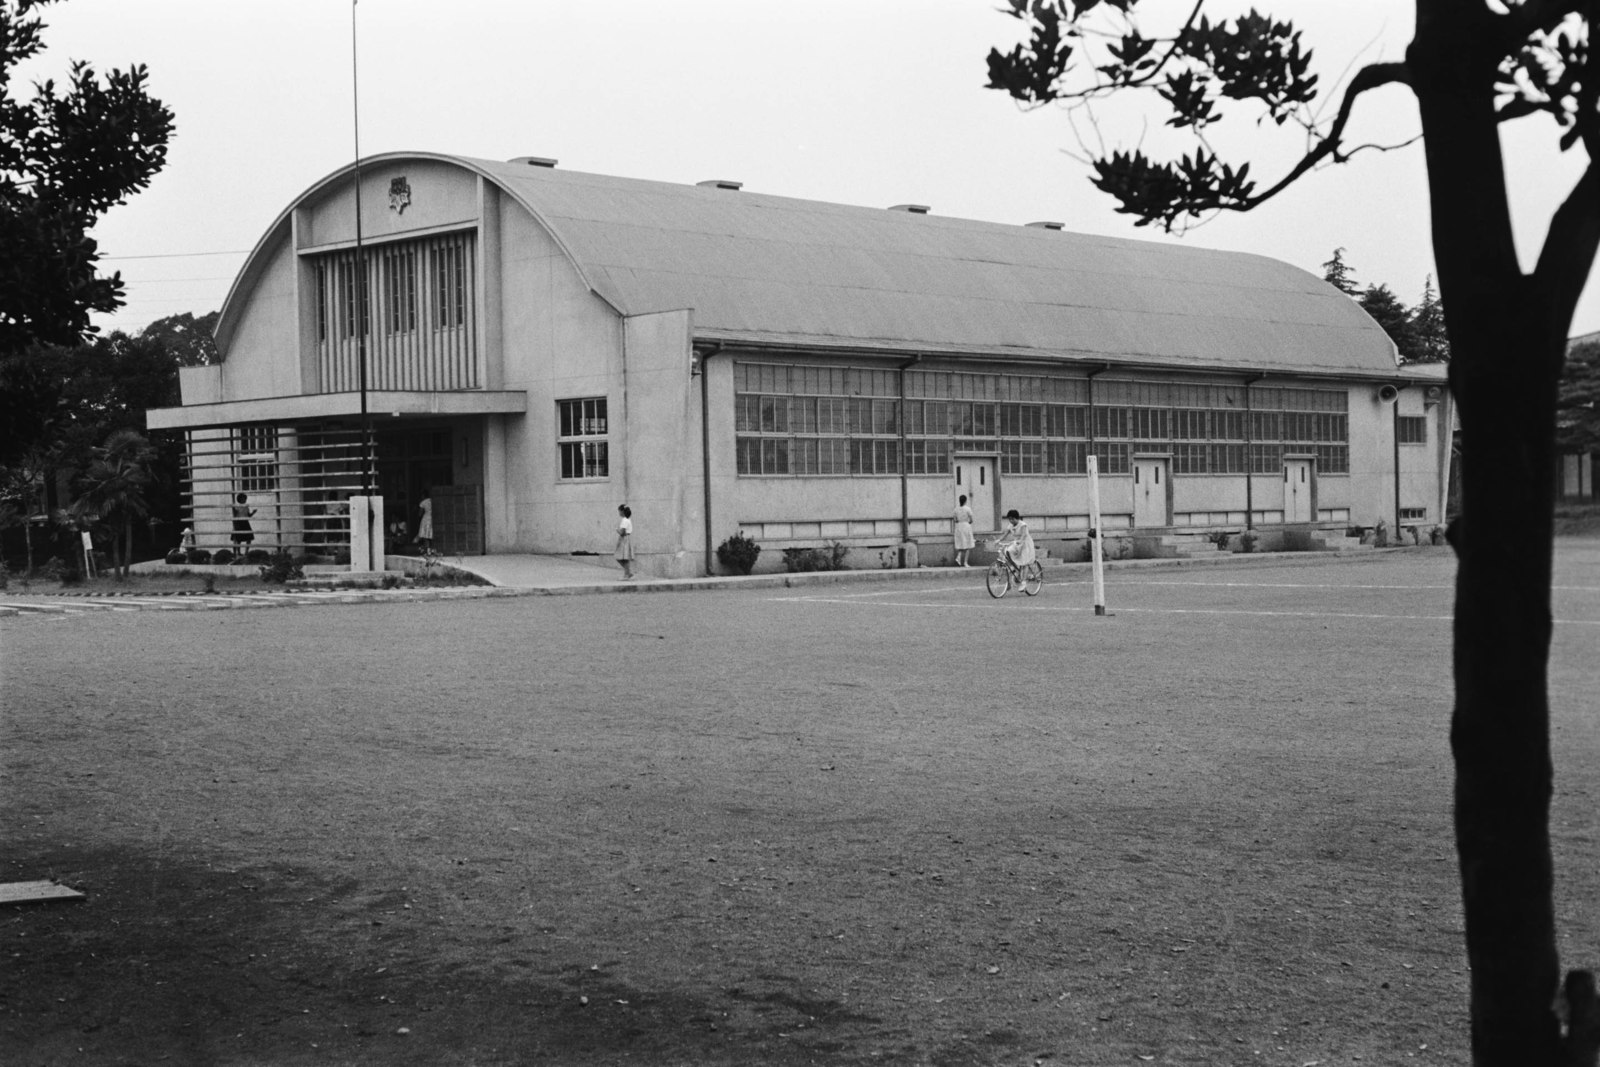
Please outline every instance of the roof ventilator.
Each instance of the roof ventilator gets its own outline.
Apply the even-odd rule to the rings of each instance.
[[[742,182],[720,179],[712,179],[697,182],[696,185],[700,187],[713,188],[734,191],[739,191],[742,187]]]
[[[930,210],[929,206],[917,204],[898,204],[890,207],[889,210],[909,213],[914,214],[928,214]]]
[[[553,158],[533,156],[519,156],[508,160],[514,164],[524,164],[537,167],[550,168],[555,168],[559,161]]]
[[[1029,222],[1024,225],[1030,228],[1036,228],[1054,231],[1060,231],[1064,229],[1064,223],[1057,221],[1046,220]]]

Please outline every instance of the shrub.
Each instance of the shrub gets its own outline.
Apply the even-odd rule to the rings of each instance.
[[[216,565],[231,565],[234,560],[234,553],[230,550],[225,548],[215,551],[212,555],[211,562]]]
[[[255,558],[258,552],[267,559],[259,569],[260,578],[265,582],[281,584],[289,580],[297,580],[305,577],[301,561],[281,548],[276,553],[268,553],[264,550],[254,550],[248,554],[252,562],[257,562]]]
[[[824,548],[789,548],[783,550],[784,564],[787,571],[793,572],[836,571],[845,569],[844,560],[848,550],[842,543],[836,541]]]
[[[731,536],[717,547],[717,558],[724,565],[737,573],[747,575],[751,573],[761,550],[759,545],[740,531]]]
[[[393,572],[386,572],[381,580],[381,588],[386,589],[394,589],[399,587],[404,583],[404,579],[400,574]]]
[[[188,563],[198,565],[211,563],[212,558],[211,551],[202,549],[189,549],[186,553],[186,558]]]
[[[1258,540],[1258,535],[1248,531],[1240,535],[1240,551],[1244,553],[1251,553],[1255,551],[1255,546]]]
[[[245,561],[251,564],[268,564],[274,560],[275,553],[263,548],[252,548],[245,555]],[[285,554],[283,550],[279,549],[277,554]]]
[[[1228,551],[1230,547],[1231,533],[1228,531],[1216,531],[1210,536],[1210,540],[1220,549],[1224,551]]]
[[[0,590],[7,589],[9,585],[10,571],[4,560],[0,560]]]
[[[60,558],[51,558],[35,569],[29,577],[37,580],[65,582],[67,570]]]
[[[174,548],[167,553],[165,557],[165,562],[170,565],[186,563],[187,558],[187,554],[182,548]]]

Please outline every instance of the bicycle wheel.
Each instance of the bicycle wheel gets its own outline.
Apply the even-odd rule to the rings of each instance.
[[[1001,562],[997,561],[990,565],[986,574],[986,583],[988,591],[992,597],[997,598],[1003,597],[1010,590],[1010,578],[1008,569]]]
[[[1035,596],[1041,591],[1044,579],[1042,564],[1036,561],[1027,566],[1023,571],[1022,588],[1025,594],[1029,596]]]

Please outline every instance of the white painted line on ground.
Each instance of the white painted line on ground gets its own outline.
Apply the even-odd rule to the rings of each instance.
[[[1286,611],[1261,609],[1159,608],[1120,606],[1113,605],[1109,614],[1164,614],[1284,617],[1367,620],[1451,622],[1454,618],[1449,615],[1392,614],[1315,611]],[[926,603],[866,599],[885,594],[862,594],[854,597],[794,596],[769,598],[783,602],[905,608],[946,609],[955,606],[980,609],[988,606],[988,601],[977,601],[973,604]],[[1019,607],[1006,609],[1082,613],[1092,613],[1092,606],[1072,606],[1023,600]],[[1555,625],[1600,626],[1600,620],[1555,619]]]
[[[1226,587],[1253,588],[1360,590],[1406,591],[1411,590],[1454,590],[1454,584],[1416,585],[1326,583],[1250,582],[1195,580],[1189,581],[1129,580],[1118,580],[1114,584],[1121,587],[1132,586]],[[1600,593],[1600,586],[1566,585],[1552,585],[1552,590],[1563,591]]]

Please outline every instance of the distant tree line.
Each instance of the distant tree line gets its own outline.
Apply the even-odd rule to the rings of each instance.
[[[1450,361],[1450,348],[1445,328],[1443,307],[1434,288],[1432,276],[1426,277],[1421,299],[1415,307],[1409,307],[1385,284],[1369,284],[1363,290],[1356,281],[1352,269],[1344,260],[1344,247],[1334,249],[1332,258],[1322,265],[1325,280],[1356,300],[1385,331],[1396,345],[1401,363],[1442,363]]]
[[[197,317],[189,313],[164,318],[133,334],[118,331],[75,345],[36,344],[0,353],[0,534],[3,556],[29,570],[55,555],[70,564],[76,557],[75,535],[84,528],[95,532],[121,566],[141,555],[154,556],[176,541],[181,519],[180,474],[183,446],[181,435],[145,435],[145,411],[179,404],[178,368],[205,365],[218,360],[212,334],[218,314]]]

